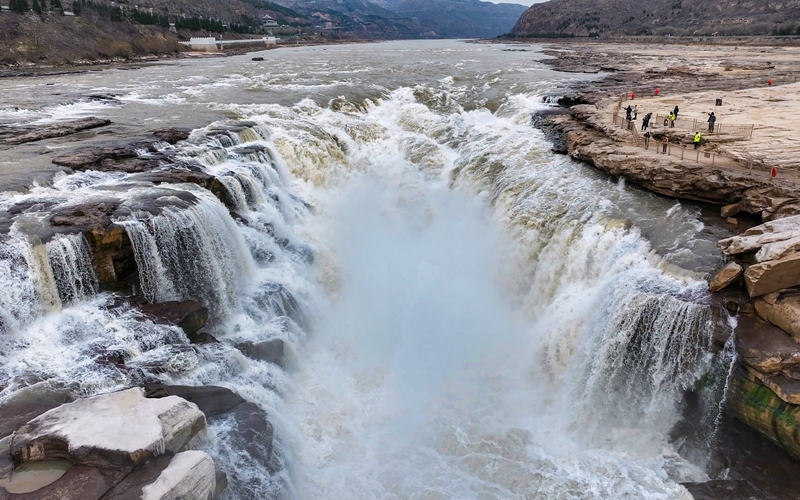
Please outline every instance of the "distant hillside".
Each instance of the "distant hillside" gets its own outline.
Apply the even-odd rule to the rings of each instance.
[[[178,42],[193,36],[246,37],[268,33],[281,37],[300,35],[310,41],[367,39],[453,38],[492,37],[507,32],[525,8],[516,4],[497,4],[473,0],[68,0],[13,0],[13,13],[10,9],[10,0],[0,0],[0,64],[15,67],[29,63],[60,65],[117,59],[131,59],[177,53],[185,49]]]
[[[436,36],[445,37],[474,37],[487,38],[506,33],[512,28],[521,14],[527,9],[524,5],[509,3],[496,4],[477,0],[375,0],[379,3],[403,17],[416,19]]]
[[[535,4],[524,13],[511,31],[511,35],[520,37],[593,36],[637,35],[671,35],[675,36],[699,34],[741,35],[780,34],[800,34],[800,0],[719,0],[708,2],[685,0],[551,0],[545,3]]]
[[[417,22],[407,18],[367,0],[277,0],[280,4],[300,13],[311,20],[313,27],[333,35],[352,35],[363,38],[418,38],[424,35],[425,29]]]

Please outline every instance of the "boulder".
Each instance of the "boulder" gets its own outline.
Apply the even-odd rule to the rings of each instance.
[[[796,215],[779,219],[748,229],[740,235],[718,241],[718,246],[725,255],[735,255],[760,251],[767,244],[767,250],[761,254],[759,262],[772,259],[780,250],[787,240],[793,240],[800,237],[800,216]]]
[[[787,288],[800,285],[800,253],[795,253],[781,259],[759,263],[749,266],[744,273],[746,286],[751,297],[756,297]]]
[[[181,451],[206,425],[205,417],[195,404],[174,396],[157,399],[146,398],[144,389],[133,388],[127,390],[95,396],[66,404],[45,413],[27,423],[12,435],[10,448],[12,459],[17,463],[58,458],[66,459],[76,465],[84,465],[105,468],[115,468],[135,466],[154,456]]]
[[[189,335],[194,334],[204,327],[208,319],[208,309],[204,306],[197,302],[192,300],[185,301],[173,301],[151,304],[142,304],[139,309],[146,315],[152,317],[155,321],[174,325],[180,327]]]
[[[721,208],[720,214],[722,218],[727,218],[736,216],[740,211],[738,202],[733,204],[726,205]]]
[[[240,350],[243,354],[252,359],[259,361],[264,361],[275,364],[284,368],[284,341],[281,339],[273,339],[271,340],[256,343],[248,342],[237,344],[236,348]]]
[[[164,128],[153,131],[153,135],[161,141],[171,144],[175,144],[180,141],[186,140],[190,136],[191,130],[183,128]]]
[[[795,341],[792,337],[778,328],[751,315],[740,315],[735,333],[737,351],[743,362],[761,372],[766,373],[777,373],[793,365],[800,364],[800,342]]]
[[[784,294],[768,294],[755,300],[755,307],[758,314],[761,318],[780,328],[791,335],[796,339],[800,341],[800,294],[796,293]]]
[[[274,462],[273,449],[273,441],[274,429],[267,417],[267,413],[254,403],[247,402],[237,406],[228,414],[211,418],[226,418],[231,415],[237,431],[232,434],[232,443],[234,447],[245,450],[249,456],[267,470],[274,472],[278,468]]]
[[[742,370],[734,370],[729,380],[726,410],[734,416],[782,448],[795,458],[800,460],[800,406],[788,404],[782,400],[769,388],[754,380]]]
[[[111,124],[111,120],[92,117],[89,117],[81,119],[42,126],[5,140],[7,144],[15,145],[52,138],[67,136],[81,131],[104,126]]]
[[[107,491],[101,500],[141,500],[144,488],[156,481],[161,474],[168,466],[173,458],[173,454],[165,454],[149,460],[135,469],[118,483]]]
[[[751,368],[747,367],[748,372],[753,378],[772,390],[780,399],[787,403],[795,405],[800,405],[800,381],[789,378],[780,373],[778,374],[765,374]]]
[[[216,473],[213,459],[207,453],[200,451],[186,451],[176,455],[169,464],[152,484],[145,486],[142,490],[141,500],[213,500],[216,489]]]
[[[208,418],[229,412],[246,401],[230,389],[216,386],[187,386],[152,384],[146,384],[144,387],[146,398],[162,398],[170,396],[175,396],[194,403]]]
[[[247,402],[231,390],[222,387],[208,386],[193,387],[189,386],[168,386],[156,384],[149,384],[144,387],[149,397],[157,398],[168,396],[178,396],[194,403],[204,412],[210,422],[223,419],[229,420],[233,426],[231,441],[231,447],[245,450],[250,458],[267,470],[274,471],[278,467],[274,464],[273,449],[273,440],[274,430],[266,412],[254,403]]]
[[[742,275],[743,271],[742,266],[735,262],[730,262],[718,271],[712,278],[709,283],[709,291],[713,293],[722,290],[734,282]]]

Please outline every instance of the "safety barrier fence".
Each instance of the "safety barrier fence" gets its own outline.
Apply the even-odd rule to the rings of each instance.
[[[715,123],[713,130],[707,121],[694,119],[682,118],[679,116],[675,121],[675,128],[687,129],[692,132],[699,132],[711,135],[735,135],[747,140],[751,139],[754,131],[755,124],[733,124]],[[668,114],[655,113],[651,118],[650,127],[659,127],[670,126]],[[644,118],[640,115],[639,119]]]
[[[716,152],[696,148],[691,144],[682,144],[664,143],[662,139],[654,137],[646,138],[640,130],[631,126],[633,123],[618,115],[614,115],[613,120],[614,124],[631,132],[636,145],[658,154],[663,154],[683,160],[723,167],[737,168],[757,173],[761,172],[767,177],[774,178],[779,176],[783,178],[790,178],[793,185],[797,184],[798,173],[796,169],[786,172],[770,166],[759,160],[737,158]]]

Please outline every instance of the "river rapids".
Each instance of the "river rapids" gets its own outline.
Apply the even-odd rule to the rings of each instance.
[[[192,184],[154,185],[129,173],[65,172],[27,192],[0,193],[0,211],[19,203],[65,206],[119,196],[126,210],[117,220],[133,242],[141,295],[150,301],[195,299],[210,308],[210,332],[222,342],[191,349],[182,330],[144,320],[131,308],[115,307],[113,293],[100,289],[83,236],[57,236],[45,243],[26,237],[25,226],[38,224],[35,214],[17,221],[0,241],[0,403],[28,391],[66,389],[81,397],[135,385],[141,376],[179,385],[225,385],[266,410],[275,429],[274,466],[269,468],[232,443],[236,430],[229,421],[214,422],[203,446],[230,478],[227,499],[344,500],[483,500],[692,499],[680,482],[707,480],[703,463],[683,459],[669,433],[681,417],[684,391],[694,388],[711,368],[712,317],[703,276],[719,264],[714,247],[717,236],[700,221],[700,208],[651,195],[551,151],[552,143],[532,125],[532,115],[551,106],[545,99],[590,76],[561,74],[545,69],[540,51],[436,40],[265,51],[263,63],[246,56],[178,62],[9,82],[0,107],[0,123],[46,123],[87,115],[112,118],[120,135],[174,124],[194,128],[187,142],[157,146],[196,163],[221,180],[236,203],[232,213],[212,193]],[[276,338],[286,341],[286,368],[245,358],[235,345]],[[96,362],[107,351],[122,352],[131,371]],[[22,149],[2,161],[9,168],[41,150]],[[143,210],[143,200],[163,200],[161,211]]]

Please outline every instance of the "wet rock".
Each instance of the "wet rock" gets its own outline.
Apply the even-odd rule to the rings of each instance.
[[[111,124],[111,120],[92,117],[88,117],[82,119],[65,122],[39,127],[16,136],[6,139],[5,143],[15,145],[52,138],[67,136],[81,131],[104,126]]]
[[[774,293],[765,295],[755,300],[755,308],[759,316],[765,320],[780,328],[794,337],[795,339],[800,340],[800,292],[795,291],[787,293]]]
[[[123,160],[138,157],[137,149],[146,148],[148,144],[114,143],[100,146],[92,146],[81,148],[71,152],[56,157],[52,160],[55,164],[71,168],[75,170],[82,170],[100,167],[102,160]]]
[[[246,401],[234,392],[226,388],[213,386],[172,386],[156,384],[149,384],[144,387],[149,397],[157,398],[168,396],[178,396],[196,404],[207,417],[210,423],[223,419],[229,422],[234,429],[232,433],[232,446],[246,451],[249,456],[260,463],[262,467],[272,471],[276,470],[273,454],[273,438],[274,430],[266,412],[257,405]]]
[[[188,339],[190,343],[199,345],[210,344],[218,344],[219,342],[217,338],[212,335],[206,332],[198,332],[196,333],[187,335]]]
[[[792,337],[778,328],[754,316],[740,314],[736,328],[736,347],[739,355],[744,363],[764,373],[776,373],[793,365],[800,364],[800,342],[795,341]]]
[[[147,398],[162,398],[170,396],[175,396],[194,403],[208,418],[229,412],[246,401],[230,389],[216,386],[187,386],[152,384],[148,384],[143,387]]]
[[[79,465],[71,467],[58,479],[54,482],[35,491],[29,493],[11,494],[7,493],[4,488],[0,487],[0,498],[11,500],[96,500],[105,499],[104,494],[127,475],[130,468],[114,468],[106,469]]]
[[[164,374],[169,374],[176,375],[188,372],[198,365],[200,358],[198,348],[192,345],[184,344],[171,344],[161,346],[151,350],[144,356],[140,356],[128,362],[131,367],[140,369],[147,374],[155,375]]]
[[[50,224],[57,226],[67,226],[85,229],[96,228],[109,228],[112,224],[111,217],[120,205],[119,200],[109,199],[104,200],[99,200],[79,205],[70,206],[56,211],[50,218]]]
[[[724,289],[738,279],[742,275],[743,270],[742,266],[735,262],[730,262],[717,272],[712,278],[709,283],[709,291],[713,293]]]
[[[692,495],[695,500],[738,500],[748,498],[757,498],[758,491],[745,481],[737,480],[714,480],[702,483],[681,483]]]
[[[158,457],[152,458],[133,470],[118,483],[106,492],[101,500],[142,500],[143,488],[154,482],[168,466],[173,458],[173,454],[165,454]]]
[[[214,494],[214,499],[219,498],[224,491],[228,485],[228,481],[226,473],[217,469],[216,474],[216,486]]]
[[[273,339],[271,340],[256,343],[248,342],[237,344],[236,348],[240,350],[246,356],[255,360],[264,361],[275,364],[284,368],[284,341],[281,339]]]
[[[787,377],[781,373],[777,374],[766,374],[748,367],[748,373],[755,379],[770,389],[782,400],[787,403],[796,405],[800,405],[800,381]]]
[[[250,60],[255,61],[264,61],[264,58],[262,57],[254,57]]]
[[[206,423],[204,415],[194,404],[177,397],[157,399],[146,398],[144,389],[134,388],[118,392],[104,394],[66,404],[42,414],[19,429],[12,435],[10,449],[12,459],[17,463],[58,458],[66,459],[76,465],[85,465],[107,469],[133,466],[145,462],[148,458],[170,452],[175,453],[182,450],[199,433],[205,429]]]
[[[158,322],[174,325],[180,327],[189,335],[194,334],[204,327],[208,319],[208,308],[195,301],[189,300],[187,301],[174,301],[152,304],[142,304],[139,309],[145,314]]]
[[[273,439],[274,429],[267,417],[267,413],[254,403],[246,402],[236,407],[229,415],[217,417],[215,418],[231,418],[236,430],[233,434],[232,442],[235,447],[245,450],[250,457],[258,462],[267,470],[274,472],[278,468],[275,462],[273,452]]]
[[[757,297],[783,289],[800,285],[800,253],[796,253],[780,259],[763,262],[749,266],[744,273],[745,281],[748,291],[751,297]]]
[[[736,216],[740,211],[739,204],[737,203],[726,205],[721,208],[720,215],[723,218],[727,218]]]
[[[172,144],[185,140],[190,136],[191,130],[183,128],[163,128],[153,131],[153,135],[160,140],[167,143]]]
[[[176,455],[165,469],[152,484],[145,486],[142,490],[141,500],[209,500],[213,498],[216,490],[216,472],[213,459],[205,452],[192,450],[183,452]]]
[[[0,438],[8,436],[31,420],[50,410],[73,400],[69,393],[65,391],[43,392],[28,390],[20,393],[0,406]]]
[[[794,457],[800,460],[800,406],[788,404],[779,398],[771,389],[756,381],[749,375],[742,370],[735,370],[729,380],[726,409],[737,418],[782,448]]]
[[[213,176],[204,172],[197,166],[185,162],[178,165],[173,165],[155,170],[137,174],[132,176],[131,180],[150,182],[155,184],[174,183],[191,183],[202,187],[210,191],[230,210],[235,209],[236,203],[234,198],[225,186],[220,180]]]

